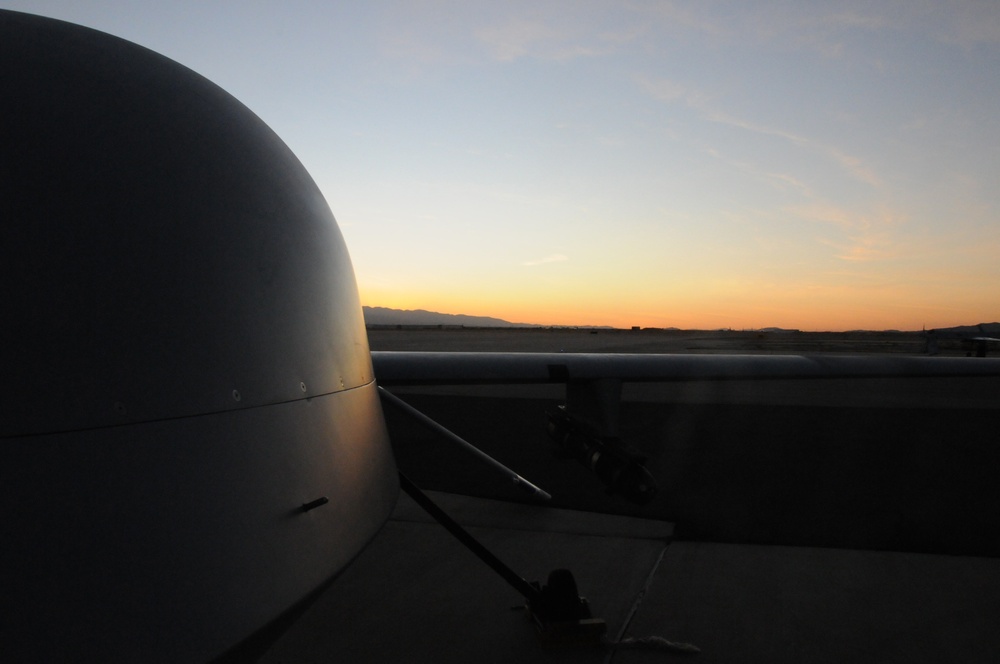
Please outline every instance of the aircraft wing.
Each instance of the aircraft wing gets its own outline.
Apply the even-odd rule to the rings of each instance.
[[[659,382],[711,380],[948,377],[1000,376],[1000,359],[943,358],[908,356],[886,356],[707,354],[629,354],[373,351],[371,354],[376,378],[381,385],[494,384],[559,383],[574,380],[616,379],[628,382]]]
[[[691,459],[681,456],[685,445],[720,446],[720,463],[727,464],[737,455],[767,466],[767,474],[799,474],[789,455],[801,453],[802,443],[812,440],[817,454],[866,455],[883,446],[878,463],[892,463],[892,457],[923,446],[930,449],[921,462],[921,472],[933,473],[936,466],[926,460],[962,428],[977,429],[977,418],[997,405],[994,396],[1000,372],[1000,359],[975,359],[958,357],[811,355],[460,352],[372,351],[373,370],[379,385],[404,395],[406,403],[385,392],[383,398],[463,446],[469,444],[446,428],[456,425],[474,438],[471,445],[487,444],[486,457],[516,458],[540,430],[555,446],[558,456],[580,460],[612,493],[642,506],[656,499],[666,518],[676,517],[656,479],[683,467]],[[939,551],[983,552],[994,547],[970,541],[966,534],[945,547],[879,536],[877,545]],[[534,399],[534,406],[491,421],[504,406],[488,402],[496,396]],[[826,545],[860,546],[866,543],[850,536],[816,534],[811,540]],[[530,492],[548,493],[514,471],[499,464],[505,474]],[[534,391],[534,398],[522,387],[532,384],[555,384],[556,390]],[[415,447],[406,443],[394,446],[404,461]],[[781,542],[802,544],[810,539],[794,535]],[[716,430],[719,419],[734,423],[728,431]],[[872,476],[869,491],[878,490],[879,479]],[[947,427],[941,434],[930,434],[930,427]],[[515,434],[508,423],[525,422]],[[723,453],[732,440],[745,442]],[[931,419],[918,426],[916,413]],[[882,440],[901,448],[890,453]],[[500,387],[486,394],[479,386]],[[934,410],[947,413],[947,417],[932,417]],[[699,470],[705,478],[717,468]],[[748,492],[757,490],[742,476]],[[410,435],[396,435],[396,441],[412,439]],[[623,383],[644,383],[624,390]]]
[[[881,355],[871,356],[830,355],[558,353],[372,351],[374,373],[383,390],[383,398],[478,455],[479,450],[383,388],[411,391],[425,388],[450,390],[446,411],[432,401],[427,405],[447,420],[460,422],[466,415],[452,406],[475,396],[474,385],[509,386],[552,383],[565,385],[565,392],[549,393],[550,403],[531,416],[559,448],[558,455],[580,460],[612,493],[642,506],[652,501],[659,491],[655,459],[673,444],[660,435],[633,446],[637,423],[651,420],[626,401],[636,398],[636,390],[623,391],[623,383],[679,384],[672,394],[654,393],[643,398],[662,412],[669,403],[718,407],[721,394],[738,394],[743,404],[754,404],[776,414],[749,437],[746,429],[729,434],[757,440],[769,440],[778,429],[799,429],[793,440],[816,438],[808,422],[796,426],[790,423],[804,411],[786,409],[803,405],[803,394],[812,393],[811,406],[894,409],[892,417],[901,418],[900,409],[954,408],[956,399],[965,407],[974,406],[996,390],[981,381],[1000,378],[1000,360]],[[547,496],[549,492],[499,462],[497,468],[523,488],[536,495]],[[890,419],[876,425],[894,440],[913,436]],[[653,428],[661,431],[679,426],[691,417],[681,412],[660,420]],[[861,440],[858,430],[846,426],[838,435],[843,440]],[[482,416],[474,429],[502,430],[502,423],[484,426]],[[978,393],[974,399],[956,395],[955,381],[962,383],[960,391]],[[519,396],[517,387],[506,387],[503,396]],[[822,422],[830,413],[816,413],[814,422]],[[510,454],[509,444],[491,453]],[[727,383],[724,389],[708,387],[708,383]],[[844,544],[851,540],[822,541],[826,544]],[[564,403],[553,409],[552,396]],[[525,413],[511,413],[511,417],[525,419]],[[704,427],[702,422],[689,422],[689,426]]]

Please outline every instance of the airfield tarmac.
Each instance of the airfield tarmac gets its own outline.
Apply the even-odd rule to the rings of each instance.
[[[470,328],[441,326],[437,327],[370,327],[368,333],[371,350],[424,351],[646,353],[828,353],[896,353],[919,354],[925,351],[926,339],[921,332],[823,332],[642,329],[636,330],[593,328]],[[943,355],[962,353],[960,343],[947,341],[941,343]]]
[[[690,661],[713,662],[993,662],[1000,651],[1000,518],[1000,447],[995,442],[1000,413],[1000,378],[971,379],[750,381],[634,386],[623,393],[622,439],[648,457],[647,466],[659,482],[659,494],[645,507],[608,494],[582,463],[557,457],[545,433],[545,412],[564,397],[559,385],[393,388],[396,394],[551,493],[553,501],[541,508],[496,474],[392,409],[385,409],[399,465],[418,485],[430,490],[477,535],[529,580],[541,580],[553,567],[571,567],[597,615],[607,619],[610,637],[658,635],[702,647],[699,656],[639,650],[567,650],[540,647],[522,614],[510,611],[518,596],[401,495],[397,512],[373,543],[266,657],[265,662],[349,661],[617,662]],[[372,350],[433,350],[611,352],[921,353],[920,339],[902,332],[859,337],[742,333],[651,334],[643,330],[370,330]]]

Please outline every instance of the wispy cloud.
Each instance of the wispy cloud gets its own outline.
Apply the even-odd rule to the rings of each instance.
[[[633,78],[639,86],[654,98],[667,103],[681,103],[697,112],[707,121],[725,125],[762,135],[775,137],[798,147],[818,154],[838,164],[848,175],[873,187],[881,187],[881,178],[860,158],[847,153],[836,147],[781,129],[749,121],[732,115],[719,109],[712,96],[670,80],[653,78],[643,75],[638,75]]]
[[[782,22],[780,17],[772,15],[771,19],[782,28],[779,33],[770,35],[775,43],[787,43],[796,48],[815,52],[827,58],[840,58],[845,56],[849,51],[853,35],[859,32],[872,32],[892,27],[891,23],[883,17],[875,14],[849,10],[826,14],[813,14],[807,9],[805,14]]]
[[[835,147],[786,131],[746,121],[722,112],[714,111],[707,111],[707,120],[739,128],[756,133],[780,138],[802,148],[818,153],[839,164],[842,169],[852,177],[874,187],[878,187],[882,184],[880,178],[866,165],[862,159],[846,153]]]
[[[538,20],[514,19],[503,23],[482,27],[475,31],[476,36],[491,52],[496,60],[508,62],[527,55],[531,49],[539,44],[559,40],[559,33]]]
[[[731,3],[723,13],[710,3],[686,3],[660,2],[635,10],[649,23],[651,34],[671,34],[681,38],[689,38],[695,35],[702,40],[706,38],[717,44],[731,45],[742,42],[784,51],[810,51],[829,58],[839,58],[852,53],[849,45],[856,34],[895,28],[896,14],[905,13],[906,5],[888,10],[859,3],[854,8],[840,3],[835,7],[814,3]]]
[[[609,53],[620,43],[621,35],[603,36],[588,34],[586,30],[575,29],[556,19],[536,18],[515,18],[474,29],[474,37],[488,52],[493,59],[502,62],[511,62],[520,58],[531,57],[562,61],[583,57],[591,57]]]
[[[968,1],[956,2],[932,6],[927,13],[929,29],[932,35],[942,41],[959,45],[967,49],[984,44],[1000,44],[1000,15],[994,2],[990,1]]]
[[[563,254],[551,254],[542,258],[526,261],[521,264],[524,266],[534,266],[551,263],[568,261],[569,257]]]
[[[640,6],[632,6],[638,16],[648,24],[655,24],[658,30],[664,30],[670,33],[709,35],[720,35],[727,32],[726,27],[716,19],[706,15],[704,11],[687,9],[671,2],[655,2]]]
[[[637,74],[632,78],[645,92],[654,98],[667,103],[680,101],[689,107],[706,112],[710,110],[709,106],[710,98],[706,95],[689,87],[669,79],[649,77],[643,74]]]
[[[893,258],[898,255],[891,237],[887,232],[873,233],[869,231],[847,237],[848,242],[839,242],[828,240],[823,240],[824,243],[838,251],[836,258],[850,262],[868,262]]]
[[[768,171],[748,162],[736,160],[723,155],[719,150],[712,148],[705,148],[708,154],[733,168],[766,181],[777,189],[782,190],[792,189],[807,197],[813,197],[813,191],[809,186],[791,174]]]
[[[905,215],[884,209],[872,213],[862,214],[827,204],[812,204],[814,205],[790,207],[785,210],[795,217],[806,221],[833,225],[843,232],[842,237],[836,239],[820,238],[819,242],[836,249],[835,258],[849,262],[867,262],[897,258],[905,253],[905,249],[899,245],[896,232],[907,220]]]

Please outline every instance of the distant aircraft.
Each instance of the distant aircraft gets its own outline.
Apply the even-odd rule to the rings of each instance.
[[[353,269],[336,222],[314,181],[280,139],[243,105],[201,76],[149,50],[103,33],[51,19],[5,11],[0,12],[0,87],[6,91],[0,133],[0,208],[3,212],[0,269],[4,291],[0,488],[3,535],[0,595],[0,652],[7,661],[192,662],[247,658],[329,584],[379,530],[396,501],[399,485],[375,378],[385,383],[449,381],[570,382],[569,425],[599,437],[613,437],[620,381],[876,375],[997,375],[997,365],[922,358],[893,359],[709,356],[649,357],[395,354],[370,355]]]
[[[940,342],[948,340],[958,340],[966,354],[971,357],[974,352],[976,357],[983,358],[987,356],[990,344],[1000,344],[1000,338],[992,337],[985,333],[983,323],[971,328],[955,328],[940,330],[933,329],[925,332],[926,344],[926,354],[931,355],[938,355],[940,351]],[[974,328],[978,332],[971,332]]]

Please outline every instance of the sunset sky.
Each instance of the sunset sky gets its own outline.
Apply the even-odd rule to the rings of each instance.
[[[345,235],[365,305],[482,315],[529,323],[700,328],[921,329],[1000,320],[1000,4],[993,2],[742,2],[512,2],[168,2],[0,1],[0,6],[60,18],[106,31],[159,51],[210,78],[250,107],[287,142],[319,184]]]

